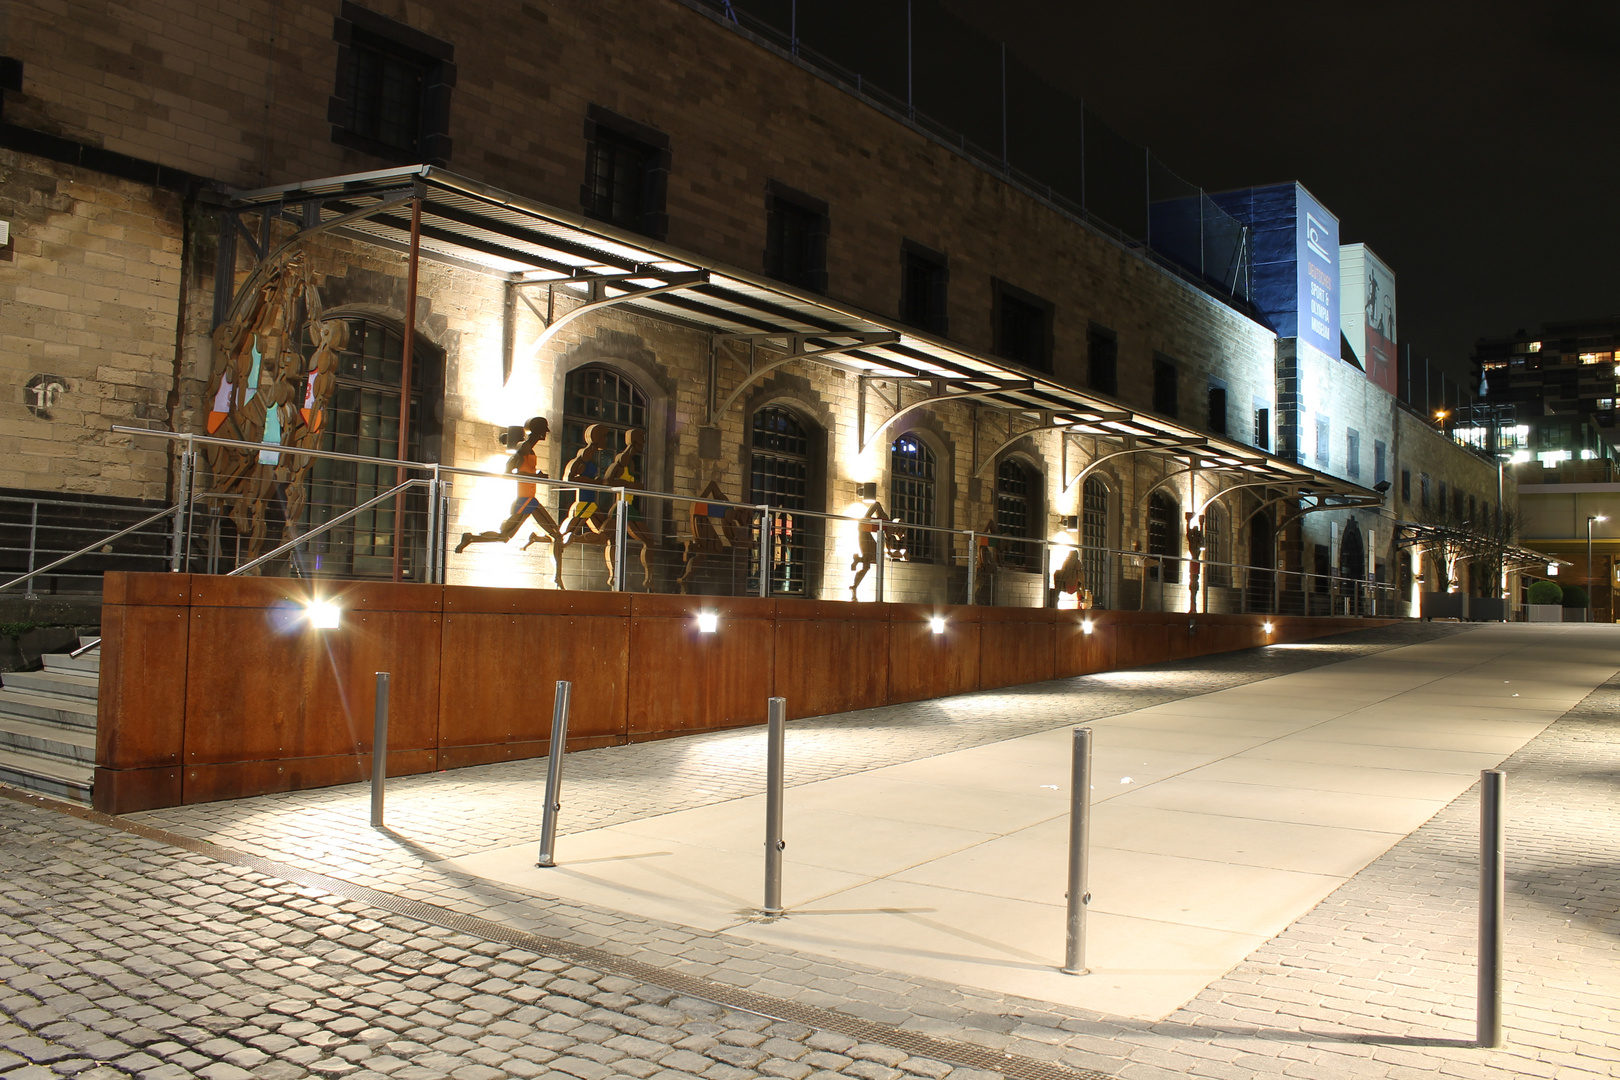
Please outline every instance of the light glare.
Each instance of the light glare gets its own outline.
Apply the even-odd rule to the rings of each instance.
[[[718,624],[718,614],[712,611],[700,611],[697,616],[697,624],[699,632],[707,634],[716,632]]]
[[[317,629],[334,629],[339,627],[341,619],[341,608],[333,602],[325,600],[317,600],[309,603],[307,607],[307,617],[311,626]]]
[[[939,635],[944,633],[946,628],[946,623],[944,618],[940,616],[933,616],[930,620],[930,626],[933,634]]]

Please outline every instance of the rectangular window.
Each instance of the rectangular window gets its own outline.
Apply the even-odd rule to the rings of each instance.
[[[334,37],[339,47],[334,93],[327,104],[333,142],[374,155],[399,162],[447,164],[452,143],[448,135],[449,93],[455,82],[454,47],[397,21],[375,13],[345,0],[334,24]]]
[[[1109,395],[1117,395],[1118,390],[1117,375],[1117,363],[1118,345],[1117,338],[1113,331],[1093,324],[1089,329],[1087,338],[1088,360],[1087,384],[1090,389]]]
[[[1327,418],[1319,416],[1315,418],[1316,443],[1315,448],[1315,461],[1318,466],[1325,468],[1330,466],[1330,426]]]
[[[1465,513],[1465,493],[1458,489],[1453,489],[1452,514],[1459,521],[1463,521],[1467,520]]]
[[[948,269],[945,256],[909,241],[903,243],[902,257],[901,319],[912,326],[943,336],[948,332],[947,302]]]
[[[1209,431],[1216,434],[1226,435],[1228,431],[1227,412],[1227,389],[1224,382],[1213,378],[1209,380],[1207,394],[1207,426]]]
[[[667,234],[668,224],[665,201],[670,160],[669,140],[662,132],[613,113],[595,104],[589,107],[584,131],[587,144],[587,172],[581,195],[582,205],[591,217],[660,239]]]
[[[1269,406],[1257,406],[1254,411],[1254,444],[1257,448],[1269,451],[1271,439],[1271,411]]]
[[[1447,505],[1448,485],[1444,480],[1438,482],[1438,495],[1436,508],[1442,516],[1446,513]]]
[[[1051,371],[1051,326],[1053,309],[1050,302],[998,279],[993,279],[993,312],[994,350],[997,355],[1020,364],[1043,371]]]
[[[1166,357],[1156,356],[1153,361],[1153,410],[1170,418],[1176,418],[1179,413],[1178,391],[1179,373],[1175,362]]]
[[[825,292],[827,288],[826,251],[829,221],[826,203],[772,181],[767,201],[767,243],[765,255],[765,269],[767,274],[777,279],[813,292]]]
[[[1410,470],[1401,470],[1401,497],[1403,502],[1410,503],[1411,499],[1411,474]]]
[[[1360,437],[1358,432],[1353,429],[1347,429],[1346,438],[1346,466],[1345,473],[1348,478],[1359,479],[1360,475]]]
[[[1387,446],[1382,440],[1375,440],[1374,451],[1374,458],[1375,484],[1384,483],[1387,479]]]

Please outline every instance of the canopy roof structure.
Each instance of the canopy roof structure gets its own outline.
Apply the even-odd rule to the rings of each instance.
[[[615,305],[743,342],[788,349],[771,367],[793,360],[832,364],[861,377],[861,445],[901,411],[898,391],[891,416],[866,424],[866,382],[891,381],[922,389],[923,398],[903,402],[904,409],[951,399],[968,399],[1006,413],[1007,442],[1040,429],[1124,441],[1129,446],[1182,458],[1189,467],[1235,474],[1248,485],[1273,484],[1317,501],[1319,507],[1381,505],[1379,493],[1323,472],[1063,384],[1005,359],[983,355],[887,318],[747,272],[694,256],[655,240],[501,190],[432,166],[412,166],[228,193],[216,291],[216,324],[227,316],[234,298],[235,243],[242,243],[261,261],[298,240],[322,233],[338,235],[505,279],[546,327],[529,347],[535,352],[564,322],[593,310]],[[709,423],[713,425],[738,394],[721,406],[711,385]],[[527,298],[542,288],[550,294],[544,306]],[[574,298],[559,315],[555,299],[562,294]]]
[[[1450,544],[1461,550],[1481,550],[1498,548],[1498,540],[1457,526],[1400,521],[1397,525],[1397,547],[1413,546],[1426,547]],[[1509,544],[1500,544],[1505,571],[1537,566],[1572,565],[1569,561],[1532,549]]]

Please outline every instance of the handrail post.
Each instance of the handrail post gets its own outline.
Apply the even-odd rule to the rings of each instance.
[[[977,583],[976,579],[978,544],[976,530],[969,530],[967,534],[968,540],[967,566],[966,568],[967,590],[966,605],[976,605],[976,593]]]
[[[769,505],[761,504],[756,508],[760,515],[760,531],[758,545],[758,553],[759,571],[757,587],[757,595],[761,598],[768,598],[770,594],[770,582],[772,570],[770,558],[772,545],[770,533],[771,525],[771,513]]]
[[[1052,592],[1050,587],[1051,575],[1051,552],[1050,541],[1041,540],[1041,602],[1040,606],[1044,609],[1053,606]],[[990,598],[994,603],[994,595]]]
[[[1065,960],[1061,970],[1064,974],[1083,975],[1088,973],[1085,963],[1086,910],[1091,898],[1088,889],[1089,851],[1089,796],[1091,785],[1091,749],[1092,729],[1076,727],[1073,731],[1071,774],[1071,794]]]
[[[1479,947],[1476,1022],[1476,1043],[1483,1047],[1498,1047],[1502,1045],[1503,928],[1505,887],[1503,798],[1506,774],[1499,770],[1483,770],[1481,774],[1481,839],[1479,918]]]
[[[374,733],[372,753],[371,800],[370,823],[373,828],[384,828],[384,801],[387,761],[390,686],[390,672],[375,672],[375,696]]]
[[[440,531],[439,524],[439,476],[436,464],[428,485],[428,509],[426,547],[426,568],[420,579],[430,584],[438,584],[438,572]]]
[[[182,569],[183,551],[186,545],[187,512],[190,502],[190,453],[188,449],[180,454],[177,471],[176,498],[171,535],[170,572],[178,572]]]
[[[619,592],[624,590],[625,561],[628,509],[625,498],[625,487],[614,488],[616,493],[614,527],[614,558],[612,570],[613,576],[612,591]]]
[[[555,844],[558,814],[561,808],[560,795],[563,756],[565,752],[572,683],[560,679],[556,684],[553,718],[549,742],[545,802],[543,810],[542,831],[537,867],[548,868],[555,866]]]
[[[876,539],[877,539],[875,558],[875,601],[880,603],[885,601],[885,577],[887,545],[887,523],[879,523]]]
[[[778,916],[784,912],[781,899],[782,855],[785,845],[783,834],[783,793],[785,770],[784,739],[785,715],[785,697],[772,697],[768,699],[766,802],[765,872],[763,915]]]
[[[37,499],[32,502],[29,538],[29,547],[27,573],[27,587],[25,598],[31,600],[37,597],[33,584],[37,547],[37,535],[39,503]]]

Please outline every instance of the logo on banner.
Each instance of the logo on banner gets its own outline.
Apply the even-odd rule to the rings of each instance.
[[[1306,244],[1309,249],[1325,261],[1331,261],[1328,253],[1324,246],[1327,230],[1313,215],[1306,212]]]

